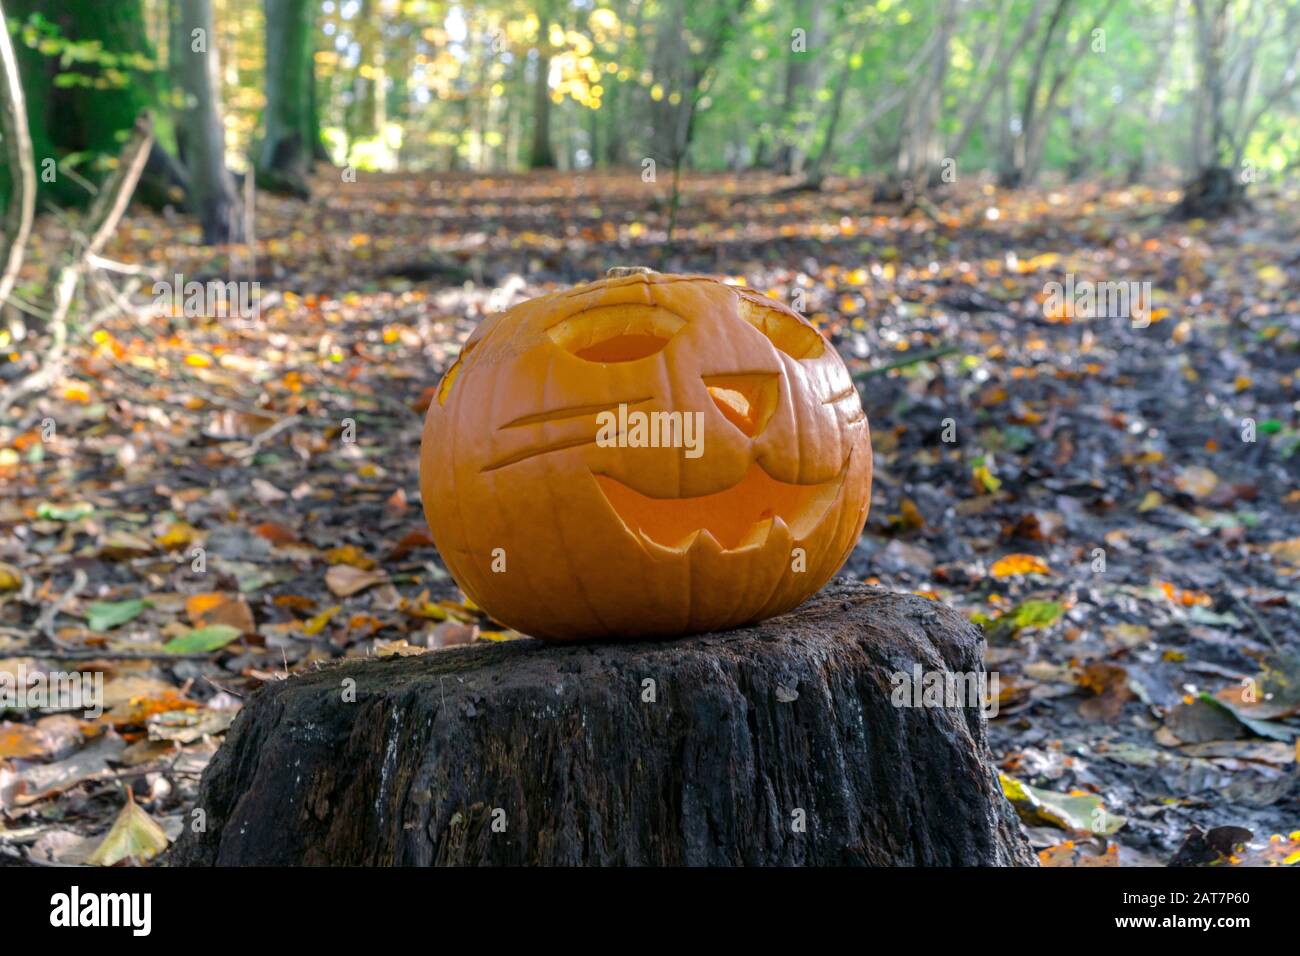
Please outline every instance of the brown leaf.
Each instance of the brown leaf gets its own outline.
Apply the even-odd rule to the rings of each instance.
[[[388,580],[387,574],[380,570],[369,571],[346,564],[339,564],[331,567],[327,572],[325,578],[327,587],[337,597],[349,597],[377,584],[383,583]]]
[[[472,643],[476,637],[478,629],[476,625],[468,625],[448,620],[436,625],[430,634],[429,643],[430,648],[441,648]]]
[[[186,602],[186,613],[194,627],[199,628],[215,625],[225,625],[234,627],[247,635],[256,632],[256,626],[251,609],[242,595],[219,592],[207,592],[189,596]]]
[[[264,522],[252,527],[254,533],[277,546],[296,543],[299,539],[294,531],[282,525],[272,522]]]
[[[1080,712],[1086,719],[1102,722],[1111,722],[1122,712],[1125,702],[1133,696],[1128,684],[1128,673],[1122,666],[1103,662],[1095,662],[1088,665],[1079,675],[1078,682],[1081,686],[1093,692],[1094,696],[1080,704]]]
[[[1040,867],[1120,867],[1118,845],[1112,843],[1104,853],[1097,853],[1090,844],[1068,841],[1039,851],[1038,855]]]
[[[389,555],[389,559],[398,560],[405,558],[411,551],[421,548],[433,547],[434,543],[431,533],[426,529],[417,529],[409,532],[395,545]]]

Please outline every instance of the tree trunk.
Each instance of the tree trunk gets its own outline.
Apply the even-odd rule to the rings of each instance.
[[[220,244],[243,241],[243,228],[241,204],[234,181],[225,164],[224,128],[220,112],[217,53],[210,0],[172,0],[171,45],[171,69],[175,87],[184,98],[184,105],[177,111],[176,134],[183,160],[189,172],[191,208],[200,219],[205,244]]]
[[[99,65],[78,60],[64,66],[59,55],[49,55],[18,41],[15,51],[27,99],[29,133],[37,166],[46,158],[60,159],[68,153],[88,153],[116,157],[124,137],[142,113],[159,108],[161,89],[154,50],[148,38],[141,0],[61,0],[57,4],[44,0],[4,0],[7,17],[22,24],[34,13],[57,26],[60,36],[76,43],[97,44],[105,52],[122,58],[122,64],[111,74]],[[93,195],[62,168],[53,180],[37,175],[40,197],[64,205],[85,205]],[[55,85],[54,78],[61,72],[82,80],[70,86]],[[0,169],[0,180],[6,177],[8,170]]]
[[[831,157],[842,113],[843,104],[854,68],[853,64],[866,38],[869,21],[864,19],[855,29],[845,53],[844,60],[836,80],[825,130],[819,147],[805,173],[805,187],[815,189],[821,187],[827,165]]]
[[[312,158],[317,161],[332,162],[332,157],[326,147],[322,133],[322,125],[315,67],[315,28],[313,23],[312,30],[312,39],[309,44],[308,107],[308,120],[309,142]]]
[[[533,133],[528,166],[533,169],[553,168],[557,165],[551,141],[551,98],[549,88],[550,57],[549,48],[545,45],[538,45],[536,71],[533,88]],[[540,28],[546,30],[546,23]]]
[[[955,612],[923,598],[837,581],[793,613],[741,630],[656,643],[549,645],[527,639],[328,667],[267,685],[249,700],[203,778],[197,806],[206,814],[202,832],[188,828],[169,855],[172,865],[434,865],[499,864],[554,865],[1031,865],[1035,862],[992,770],[979,706],[902,706],[896,686],[911,675],[982,674],[983,636]]]
[[[1020,115],[1020,130],[1011,135],[1007,143],[1007,152],[1002,155],[999,174],[999,185],[1005,188],[1016,188],[1024,183],[1028,144],[1038,121],[1039,95],[1048,55],[1058,30],[1063,22],[1073,0],[1058,0],[1038,47],[1026,85]]]
[[[353,142],[374,139],[382,134],[386,120],[384,91],[385,75],[383,32],[383,10],[379,0],[360,0],[356,20],[357,41],[359,49],[357,69],[353,82],[354,99],[349,112],[348,132],[349,136],[349,153]]]
[[[993,93],[1003,88],[1010,69],[1018,59],[1020,52],[1033,34],[1042,12],[1043,0],[1036,0],[1034,5],[1011,46],[1004,51],[1000,39],[995,54],[996,66],[976,97],[971,101],[957,135],[949,147],[949,155],[956,159],[960,157],[976,128],[984,118]],[[997,32],[1001,35],[1005,20],[999,22]]]
[[[268,191],[307,198],[310,194],[309,179],[312,160],[311,96],[312,70],[312,4],[306,0],[266,0],[265,136],[260,145],[256,165],[257,184]]]
[[[1224,117],[1223,57],[1227,40],[1227,3],[1210,0],[1195,0],[1193,7],[1196,19],[1197,54],[1202,96],[1198,101],[1194,147],[1197,166],[1185,188],[1183,197],[1171,212],[1177,218],[1220,218],[1248,207],[1243,183],[1238,180],[1234,170],[1224,165],[1230,152]]]
[[[791,48],[787,58],[783,101],[778,121],[783,140],[776,156],[776,171],[784,175],[803,175],[811,144],[813,120],[815,116],[814,97],[821,84],[821,65],[827,53],[822,23],[823,4],[808,0],[796,0],[793,27],[804,30],[805,48],[797,52],[788,30],[781,37]]]
[[[1101,28],[1117,0],[1108,0],[1087,29],[1081,34],[1072,53],[1065,55],[1058,64],[1046,95],[1044,104],[1033,127],[1025,130],[1024,162],[1021,172],[1021,184],[1026,185],[1036,182],[1041,166],[1044,147],[1059,95],[1076,67],[1087,55],[1094,33]]]

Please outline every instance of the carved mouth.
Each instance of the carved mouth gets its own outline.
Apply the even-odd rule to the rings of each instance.
[[[758,463],[752,463],[742,481],[720,492],[696,497],[664,498],[649,497],[606,475],[593,476],[609,504],[629,531],[665,549],[684,551],[707,535],[727,551],[762,545],[778,523],[787,528],[795,541],[803,538],[816,527],[838,495],[848,468],[848,462],[837,477],[818,484],[792,484],[773,479]]]

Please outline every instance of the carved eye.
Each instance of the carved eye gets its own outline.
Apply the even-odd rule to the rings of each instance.
[[[733,375],[703,376],[706,389],[721,412],[728,420],[747,436],[755,437],[765,430],[777,407],[779,395],[779,375],[775,373],[752,373]]]
[[[663,351],[674,334],[686,324],[682,318],[664,309],[639,305],[616,305],[589,309],[568,318],[547,329],[547,333],[556,344],[583,360],[601,363],[611,363],[635,361]]]
[[[750,297],[753,293],[747,294],[741,291],[738,303],[738,309],[740,316],[764,334],[776,348],[798,360],[820,357],[825,349],[824,339],[817,331],[790,314]]]

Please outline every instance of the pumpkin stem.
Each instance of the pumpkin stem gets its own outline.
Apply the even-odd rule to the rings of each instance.
[[[606,277],[611,279],[624,277],[632,275],[643,274],[653,275],[658,273],[654,270],[644,266],[617,266],[608,269],[606,273]]]

